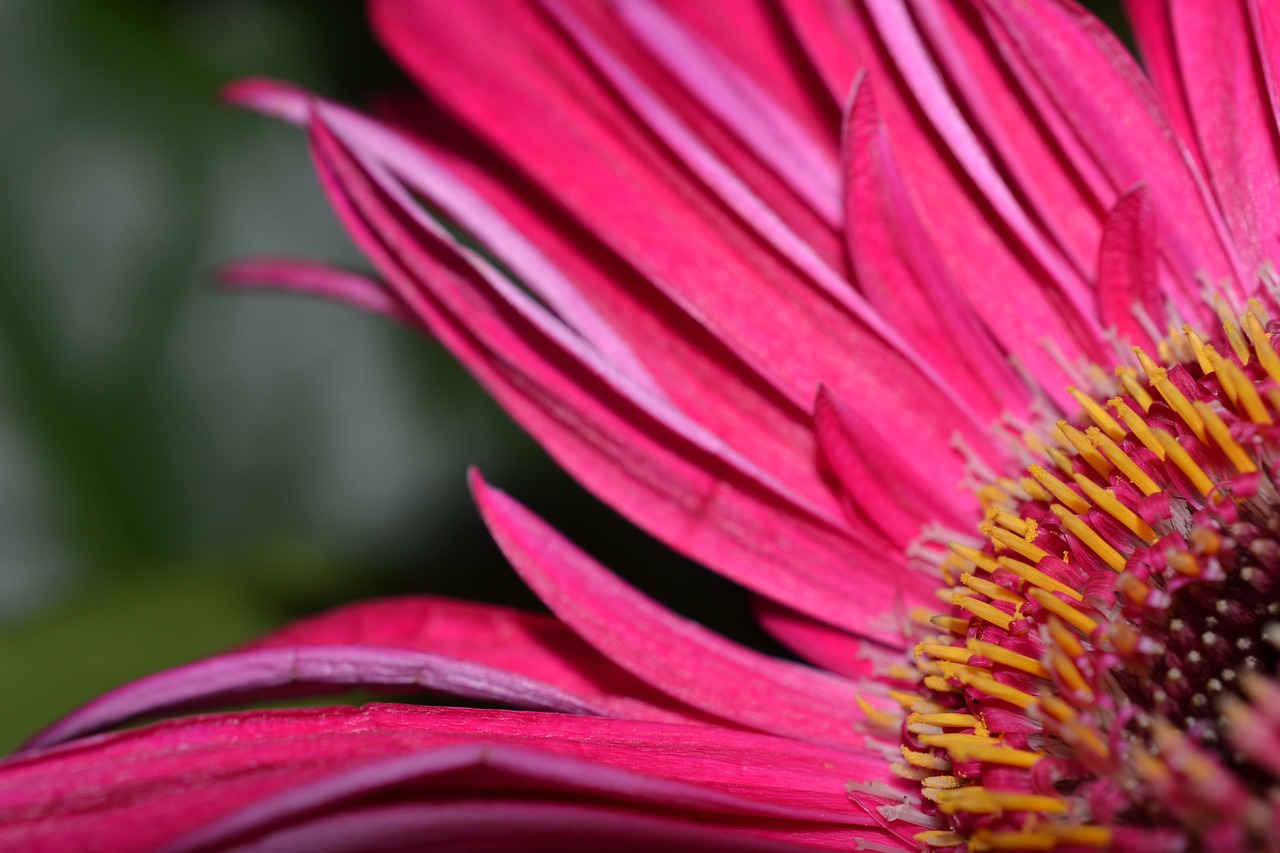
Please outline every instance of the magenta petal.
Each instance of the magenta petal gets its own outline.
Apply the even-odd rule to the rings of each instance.
[[[569,334],[557,321],[479,258],[452,243],[440,227],[425,216],[383,170],[353,158],[322,124],[313,128],[322,178],[341,217],[397,293],[568,471],[653,534],[731,578],[802,611],[853,630],[877,630],[890,643],[895,634],[888,625],[852,625],[841,602],[854,595],[897,597],[897,585],[884,578],[856,578],[849,573],[850,556],[861,546],[856,532],[795,496],[774,477],[754,467],[663,400],[651,398]]]
[[[589,797],[599,807],[611,802],[636,810],[652,807],[695,814],[705,823],[737,823],[743,831],[759,830],[759,820],[825,822],[823,812],[773,806],[672,779],[655,778],[569,756],[494,743],[451,746],[394,757],[342,771],[253,804],[165,846],[164,853],[188,853],[228,849],[265,835],[257,844],[280,846],[279,826],[296,828],[285,831],[292,837],[309,834],[326,824],[325,815],[358,810],[374,796],[381,801],[413,798],[416,809],[431,810],[430,797],[442,799],[435,809],[464,808],[467,797],[485,797],[473,801],[475,808],[513,794],[569,800]],[[376,823],[364,829],[377,833]]]
[[[773,637],[801,657],[817,666],[855,681],[873,676],[877,670],[875,658],[881,652],[870,653],[870,646],[865,640],[807,617],[802,614],[761,597],[754,597],[753,604],[757,621]]]
[[[771,658],[735,644],[667,610],[618,579],[505,494],[486,486],[478,476],[473,476],[473,490],[482,513],[503,552],[541,599],[565,622],[614,662],[680,701],[738,723],[770,732],[839,743],[860,743],[864,737],[852,726],[858,716],[855,690],[848,682],[805,667]]]
[[[1256,4],[1215,0],[1176,0],[1167,6],[1184,89],[1200,151],[1211,182],[1234,239],[1252,272],[1264,261],[1280,259],[1280,241],[1275,227],[1280,218],[1280,151],[1277,147],[1277,119],[1268,66],[1270,59],[1261,43],[1263,36]]]
[[[887,434],[872,409],[868,411],[846,404],[825,388],[820,388],[815,402],[815,427],[823,457],[844,488],[851,513],[873,513],[875,518],[869,518],[898,549],[902,549],[920,534],[922,525],[931,520],[962,529],[967,519],[964,502],[939,488],[939,483],[930,470],[928,460],[904,453],[896,435]],[[903,589],[936,587],[936,580],[914,572],[899,575]],[[878,557],[869,554],[866,559],[874,562]]]
[[[369,806],[279,828],[242,845],[216,848],[231,853],[352,853],[356,851],[400,853],[525,853],[535,848],[540,853],[651,853],[656,850],[692,853],[792,853],[816,849],[849,849],[851,832],[822,844],[820,839],[788,841],[750,835],[751,827],[712,828],[701,815],[697,820],[636,812],[614,806],[542,802],[495,797],[478,800]],[[863,836],[880,840],[885,835],[866,831]]]
[[[220,281],[227,286],[236,288],[267,287],[340,301],[372,313],[385,315],[411,326],[418,326],[417,320],[396,296],[378,282],[360,274],[309,261],[290,259],[256,259],[227,265],[219,271]]]
[[[417,688],[464,698],[500,702],[518,707],[575,713],[608,714],[606,709],[557,688],[520,675],[469,662],[422,652],[387,647],[344,645],[315,645],[307,646],[280,646],[230,653],[152,675],[113,690],[68,715],[30,740],[23,750],[38,749],[135,719],[178,709],[205,708],[249,702],[276,695],[333,692],[358,686],[369,688]]]
[[[1140,184],[1121,197],[1107,219],[1099,249],[1098,266],[1098,281],[1100,310],[1105,324],[1115,327],[1124,338],[1151,351],[1156,347],[1150,333],[1159,333],[1164,314],[1158,288],[1157,273],[1155,219],[1149,192],[1144,184]],[[1144,312],[1150,324],[1146,327],[1134,319],[1137,311]]]
[[[326,792],[361,781],[358,768],[386,759],[459,744],[499,743],[551,752],[678,783],[668,786],[623,775],[603,773],[596,779],[620,796],[675,797],[713,807],[718,795],[692,792],[687,785],[735,798],[739,816],[779,809],[823,814],[856,832],[867,816],[848,808],[844,779],[875,777],[883,762],[877,755],[704,726],[660,724],[536,713],[388,706],[253,712],[185,719],[87,739],[0,762],[0,849],[126,853],[153,849],[188,832],[279,796],[288,807],[290,791]],[[483,789],[487,778],[481,774],[473,781]]]

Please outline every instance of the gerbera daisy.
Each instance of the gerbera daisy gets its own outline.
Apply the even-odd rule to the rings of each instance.
[[[1280,507],[1275,485],[1280,358],[1273,343],[1280,167],[1274,75],[1280,7],[1253,1],[1130,4],[1148,77],[1107,30],[1067,0],[691,2],[652,0],[445,3],[385,0],[370,4],[373,27],[421,91],[380,100],[367,116],[274,81],[240,82],[227,98],[304,126],[325,191],[378,278],[288,259],[239,264],[227,279],[336,297],[410,325],[442,342],[569,473],[648,533],[758,594],[760,623],[814,667],[769,657],[717,636],[634,590],[477,474],[471,485],[481,513],[511,563],[557,618],[427,597],[358,604],[296,624],[245,648],[122,687],[56,723],[0,767],[0,841],[30,849],[654,849],[1256,850],[1278,848]],[[352,686],[427,690],[517,710],[387,705],[186,715],[114,732],[130,720]]]

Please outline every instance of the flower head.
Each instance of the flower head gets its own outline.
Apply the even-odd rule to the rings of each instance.
[[[1150,79],[1099,24],[1066,0],[739,3],[735,0],[446,4],[384,0],[370,4],[375,30],[422,91],[380,101],[372,118],[269,80],[235,84],[227,98],[304,126],[325,192],[379,278],[288,259],[238,264],[227,279],[340,298],[436,337],[586,487],[651,534],[758,594],[760,623],[818,669],[766,656],[714,635],[635,591],[477,474],[472,492],[499,545],[556,619],[431,598],[357,604],[298,624],[242,649],[122,687],[58,722],[0,768],[0,837],[53,848],[166,849],[524,849],[640,849],[1246,850],[1278,848],[1280,525],[1275,479],[1280,358],[1273,343],[1280,177],[1273,70],[1279,20],[1265,3],[1136,3],[1130,9]],[[220,713],[107,732],[139,717],[353,685],[421,689],[522,710],[381,706]]]

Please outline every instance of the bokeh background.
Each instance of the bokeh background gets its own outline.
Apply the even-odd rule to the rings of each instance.
[[[748,622],[745,594],[650,542],[569,483],[436,346],[379,320],[336,306],[286,296],[221,292],[212,285],[217,264],[257,254],[292,254],[360,264],[314,183],[302,138],[295,130],[217,106],[217,88],[243,75],[277,75],[349,103],[404,83],[367,34],[360,4],[343,0],[0,0],[0,753],[74,705],[131,678],[234,645],[291,618],[360,597],[426,591],[537,608],[490,542],[466,494],[465,469],[473,464],[644,589],[698,620],[760,647],[776,650]]]

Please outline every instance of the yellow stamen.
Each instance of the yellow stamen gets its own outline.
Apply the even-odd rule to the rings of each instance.
[[[1073,658],[1078,658],[1084,655],[1084,647],[1077,637],[1069,631],[1060,619],[1051,617],[1048,621],[1048,628],[1051,639],[1056,646]]]
[[[1201,493],[1206,496],[1214,489],[1214,483],[1173,436],[1162,430],[1156,430],[1156,436],[1166,451],[1168,457],[1188,478]]]
[[[1082,475],[1076,475],[1076,482],[1093,502],[1148,544],[1152,544],[1159,538],[1154,530],[1140,517],[1117,499],[1112,490],[1103,488]]]
[[[1032,589],[1028,591],[1030,597],[1051,613],[1058,616],[1088,637],[1098,626],[1097,622],[1091,618],[1050,593],[1037,589]]]
[[[969,728],[979,729],[983,727],[983,723],[977,716],[965,713],[950,712],[932,713],[934,714],[913,713],[908,718],[908,723],[922,723],[942,727]]]
[[[1229,428],[1219,415],[1202,401],[1195,401],[1194,405],[1206,424],[1207,430],[1228,458],[1240,473],[1251,473],[1257,471],[1257,467],[1250,456],[1239,443],[1232,438]]]
[[[1135,371],[1131,368],[1123,367],[1117,369],[1116,374],[1120,379],[1125,392],[1135,401],[1144,412],[1148,412],[1155,401],[1149,393],[1139,382]]]
[[[1017,536],[1008,531],[993,526],[983,525],[980,529],[983,534],[988,536],[998,545],[1003,545],[1018,554],[1035,564],[1049,554],[1025,539]]]
[[[913,838],[918,842],[927,846],[941,848],[958,846],[964,843],[965,838],[953,832],[931,830],[916,834]]]
[[[1035,479],[1028,477],[1020,477],[1019,483],[1026,492],[1031,500],[1048,501],[1051,496]]]
[[[1051,509],[1067,530],[1084,544],[1109,566],[1118,572],[1123,570],[1126,564],[1126,558],[1099,535],[1088,523],[1060,505],[1054,504]]]
[[[1229,343],[1237,357],[1243,365],[1247,365],[1252,355],[1248,345],[1236,324],[1232,320],[1228,319],[1223,322],[1223,328]]]
[[[1036,481],[1041,486],[1055,499],[1077,513],[1086,512],[1090,505],[1066,484],[1044,468],[1038,465],[1032,465],[1028,469]]]
[[[1070,476],[1075,472],[1075,467],[1070,457],[1058,447],[1046,447],[1046,453],[1054,463],[1065,475]]]
[[[1071,659],[1060,649],[1053,648],[1049,652],[1050,662],[1064,685],[1069,689],[1083,695],[1085,701],[1091,702],[1094,697],[1093,691]]]
[[[861,696],[855,696],[856,701],[868,721],[875,726],[896,728],[900,725],[901,719],[895,715],[875,708],[871,705]]]
[[[1082,600],[1083,596],[1078,592],[1047,574],[1027,564],[1009,557],[1000,557],[999,562],[1001,567],[1010,571],[1028,583],[1051,592],[1060,592],[1068,595],[1078,600]]]
[[[1066,420],[1059,420],[1057,424],[1058,429],[1068,444],[1077,451],[1087,464],[1105,478],[1114,467],[1093,445],[1084,433],[1072,426]]]
[[[905,760],[912,766],[938,770],[949,770],[951,765],[949,760],[942,756],[929,753],[916,752],[902,745],[901,751]]]
[[[971,639],[966,642],[966,649],[973,654],[987,658],[996,663],[1008,666],[1042,677],[1048,677],[1050,671],[1039,661],[1030,657],[1010,650],[996,644],[975,639]]]
[[[1164,452],[1143,417],[1136,413],[1121,397],[1114,397],[1107,402],[1117,413],[1126,425],[1141,442],[1159,458],[1163,460]]]
[[[1266,373],[1273,381],[1280,382],[1280,356],[1275,349],[1268,334],[1259,318],[1253,313],[1248,313],[1243,318],[1246,328],[1252,341],[1260,363]]]
[[[1203,422],[1195,411],[1188,399],[1168,378],[1167,371],[1158,365],[1137,346],[1132,349],[1145,370],[1152,385],[1179,417],[1183,420],[1196,436],[1203,441],[1206,436]]]
[[[966,573],[962,575],[960,579],[962,584],[978,593],[986,596],[990,599],[1004,601],[1017,605],[1025,603],[1025,599],[1013,592],[992,582],[980,579]]]
[[[937,615],[930,618],[930,623],[939,629],[963,636],[967,631],[969,624],[968,620],[949,616]]]
[[[1206,344],[1190,325],[1183,325],[1182,330],[1194,353],[1203,373],[1208,374],[1213,372],[1214,368],[1212,360],[1207,351]]]
[[[1082,407],[1093,423],[1115,441],[1121,441],[1126,435],[1126,430],[1112,418],[1098,402],[1074,387],[1068,387],[1067,391]]]
[[[995,559],[970,546],[956,543],[948,543],[948,547],[953,553],[970,562],[980,569],[989,572],[994,571],[997,565]]]
[[[1160,488],[1115,442],[1096,428],[1089,428],[1086,434],[1092,444],[1100,450],[1106,458],[1120,470],[1123,475],[1148,496],[1158,493]]]
[[[962,746],[949,751],[953,761],[963,762],[976,761],[1014,767],[1029,768],[1045,756],[1041,753],[1033,752],[1000,746],[975,746]]]
[[[1002,700],[1024,709],[1031,707],[1037,701],[1036,697],[997,681],[989,675],[983,674],[965,674],[959,679],[963,684],[986,694],[994,698]]]
[[[944,775],[942,776],[931,776],[926,778],[921,781],[921,785],[926,788],[939,789],[951,789],[960,787],[961,782],[956,776]]]
[[[1013,831],[979,829],[970,840],[969,849],[975,853],[985,853],[989,851],[1032,851],[1051,850],[1062,845],[1104,848],[1111,846],[1112,834],[1110,829],[1097,825],[1075,826],[1045,825],[1035,829]]]
[[[1272,424],[1273,420],[1266,410],[1255,384],[1248,378],[1240,367],[1232,362],[1224,360],[1219,371],[1228,375],[1236,391],[1236,405],[1253,422],[1261,424]]]
[[[1214,376],[1233,405],[1238,405],[1238,392],[1236,388],[1235,377],[1228,372],[1225,368],[1227,361],[1211,347],[1208,347],[1209,356],[1214,368]]]
[[[1010,512],[993,506],[987,513],[988,520],[1020,536],[1025,536],[1028,529],[1027,521]]]
[[[949,646],[937,643],[930,643],[924,642],[917,645],[914,649],[914,654],[917,659],[927,655],[937,660],[942,660],[965,664],[973,654],[963,647]]]
[[[952,599],[952,603],[966,610],[974,615],[1003,629],[1007,630],[1013,621],[1013,616],[988,604],[971,597],[960,594],[955,594]]]
[[[991,814],[1007,811],[1031,811],[1043,813],[1064,813],[1068,808],[1063,800],[1055,797],[1006,791],[991,791],[978,786],[954,789],[937,791],[936,799],[942,812],[950,814],[961,811],[977,814]]]
[[[957,733],[947,733],[945,734],[929,734],[921,735],[919,739],[925,745],[947,749],[952,746],[969,745],[993,745],[998,742],[989,737],[975,734]]]

